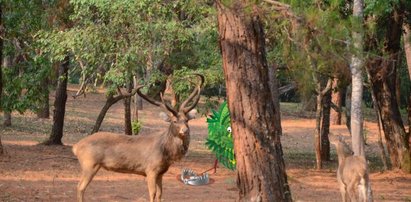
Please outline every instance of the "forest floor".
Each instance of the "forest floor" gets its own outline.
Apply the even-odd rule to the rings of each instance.
[[[0,201],[75,201],[76,187],[80,174],[80,166],[71,150],[72,145],[88,134],[91,130],[99,111],[104,104],[105,100],[103,93],[89,93],[86,97],[72,98],[75,90],[72,86],[69,93],[63,142],[66,146],[44,146],[38,144],[47,138],[51,128],[52,120],[37,119],[33,113],[13,114],[13,126],[6,128],[0,125],[0,134],[7,154],[0,158]],[[336,178],[337,163],[334,147],[332,147],[332,161],[324,163],[324,169],[319,171],[314,168],[315,164],[313,133],[315,124],[312,113],[306,113],[302,116],[294,108],[298,105],[282,104],[282,127],[283,131],[282,142],[288,178],[291,189],[292,196],[295,201],[341,201]],[[228,201],[234,201],[238,194],[236,186],[236,173],[220,166],[215,174],[210,173],[211,181],[210,185],[198,186],[185,185],[176,178],[183,168],[190,168],[199,173],[212,167],[215,159],[213,155],[204,145],[207,134],[207,126],[205,116],[190,121],[191,133],[191,142],[188,155],[181,161],[173,164],[163,178],[163,201],[207,201],[211,202]],[[366,126],[367,142],[366,151],[369,158],[369,166],[372,172],[370,176],[375,201],[411,201],[411,175],[402,173],[398,171],[388,171],[382,172],[382,163],[378,157],[379,151],[377,145],[377,127],[375,122],[367,121]],[[148,196],[145,178],[137,175],[114,173],[101,169],[87,189],[85,196],[87,201],[148,201]],[[159,108],[146,104],[140,114],[143,126],[141,134],[145,135],[162,130],[167,125],[158,118]],[[123,129],[123,103],[119,102],[111,108],[104,121],[101,130],[122,133]],[[341,134],[348,137],[348,132],[344,126],[332,126],[331,134]]]

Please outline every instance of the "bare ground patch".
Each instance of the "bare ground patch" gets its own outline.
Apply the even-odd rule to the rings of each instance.
[[[76,187],[80,172],[79,165],[71,151],[71,145],[88,134],[91,130],[100,109],[104,104],[104,96],[101,92],[88,94],[86,98],[68,99],[65,133],[63,140],[66,146],[43,146],[37,144],[47,138],[51,125],[51,120],[43,120],[35,118],[35,114],[27,113],[23,116],[18,114],[13,115],[13,126],[9,128],[0,127],[0,132],[7,155],[0,158],[0,201],[75,201]],[[291,187],[293,198],[297,201],[341,201],[335,173],[337,165],[334,147],[332,156],[333,161],[325,163],[325,169],[318,171],[314,169],[315,161],[313,146],[313,134],[314,120],[292,116],[283,115],[282,120],[283,136],[282,141],[289,183]],[[203,116],[190,122],[192,136],[189,153],[186,158],[170,167],[164,178],[164,201],[234,201],[237,195],[235,172],[220,167],[215,174],[211,174],[212,184],[205,186],[187,186],[178,181],[177,177],[183,168],[191,168],[197,172],[201,172],[212,167],[215,158],[204,146],[207,130],[206,120]],[[380,173],[381,164],[378,158],[376,124],[367,122],[368,140],[367,153],[370,157],[371,180],[375,201],[411,201],[411,175],[395,171]],[[100,170],[86,191],[86,201],[147,201],[148,195],[144,177],[130,174],[122,174]],[[140,115],[143,125],[143,134],[147,134],[160,131],[166,125],[158,117],[160,109],[146,104]],[[121,133],[123,129],[123,107],[121,101],[109,110],[101,130]],[[349,135],[344,126],[332,126],[331,133]],[[69,94],[75,94],[73,89]]]

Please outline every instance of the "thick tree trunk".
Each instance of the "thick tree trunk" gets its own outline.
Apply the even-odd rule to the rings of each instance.
[[[403,25],[404,31],[403,35],[404,41],[404,49],[406,57],[407,64],[408,68],[409,78],[411,81],[411,29],[410,27],[411,25],[408,25],[404,23],[404,27]],[[409,95],[408,100],[408,136],[411,137],[411,95]],[[409,140],[411,144],[411,138],[410,140],[409,138]]]
[[[403,37],[404,39],[404,50],[405,52],[408,69],[409,77],[411,80],[411,29],[410,27],[411,25],[408,25],[404,23],[403,27],[404,29]]]
[[[291,201],[291,196],[287,180],[280,139],[281,127],[276,125],[279,111],[276,107],[270,87],[269,69],[266,58],[263,27],[257,14],[253,10],[251,2],[233,1],[227,4],[217,0],[219,35],[223,61],[223,66],[227,90],[228,103],[231,116],[231,121],[237,165],[237,184],[239,191],[239,201]]]
[[[2,8],[3,6],[1,1],[0,4],[0,27],[3,27],[3,29],[1,29],[0,36],[1,36],[0,39],[0,110],[2,107],[2,103],[3,85],[3,75],[2,71],[3,61],[3,45],[4,27],[2,18]],[[4,153],[3,148],[3,146],[1,140],[1,134],[0,137],[0,156]]]
[[[127,97],[123,99],[124,107],[124,115],[125,133],[127,135],[131,135],[133,134],[132,130],[131,117],[131,97]],[[127,85],[127,92],[130,93],[131,93],[132,89],[132,81],[130,81]]]
[[[331,91],[329,91],[324,95],[323,102],[322,118],[321,127],[321,159],[325,161],[330,161],[330,143],[329,139],[330,121],[331,100]]]
[[[62,141],[64,125],[64,121],[66,108],[67,94],[67,82],[68,78],[69,60],[70,60],[69,56],[66,56],[59,66],[59,74],[56,91],[55,92],[55,97],[53,115],[53,124],[51,133],[49,139],[42,144],[49,145],[62,145]]]
[[[333,125],[341,125],[341,118],[342,100],[342,93],[341,89],[338,88],[339,83],[339,79],[338,78],[334,78],[332,90],[332,96],[331,94],[332,99],[332,103],[335,105],[336,109],[332,108],[331,107],[330,123]]]
[[[42,92],[41,93],[39,96],[41,96],[41,102],[37,112],[36,113],[38,118],[43,118],[47,119],[50,117],[49,102],[49,91],[48,87],[49,83],[48,78],[45,78],[42,82],[42,86],[40,87]]]
[[[377,57],[367,65],[368,70],[371,77],[372,87],[378,103],[378,108],[380,112],[382,120],[382,125],[392,166],[395,168],[401,169],[405,172],[411,172],[411,157],[408,139],[408,134],[406,134],[404,125],[399,111],[399,107],[397,103],[396,90],[396,79],[397,69],[400,64],[399,55],[401,48],[401,42],[403,18],[401,17],[405,11],[394,9],[391,16],[385,26],[387,30],[385,37],[384,55],[389,57]]]

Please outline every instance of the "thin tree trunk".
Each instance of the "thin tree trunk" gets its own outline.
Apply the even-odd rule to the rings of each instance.
[[[143,103],[141,97],[137,94],[136,93],[133,97],[134,99],[133,116],[133,120],[138,121],[138,110],[142,110],[143,108]],[[137,75],[133,77],[133,84],[134,88],[137,88],[138,85],[139,75]]]
[[[42,82],[41,89],[42,93],[38,96],[41,96],[41,102],[38,110],[36,113],[38,118],[43,118],[47,119],[50,117],[49,102],[49,90],[48,88],[49,82],[48,78],[45,78]]]
[[[124,107],[124,115],[125,133],[127,135],[131,135],[133,134],[132,130],[131,117],[131,96],[123,99]],[[127,87],[127,92],[130,93],[131,93],[132,89],[132,81],[131,81],[126,85]]]
[[[227,90],[228,103],[231,116],[231,121],[237,165],[237,184],[239,191],[238,201],[291,201],[291,195],[287,180],[280,139],[281,127],[276,125],[279,111],[276,107],[270,87],[269,69],[266,59],[263,26],[257,14],[253,12],[251,2],[237,1],[230,1],[231,3],[216,1],[218,12],[218,25],[224,72]]]
[[[330,121],[331,100],[331,91],[329,91],[324,95],[323,102],[322,118],[321,127],[321,159],[325,161],[330,161],[330,143],[329,139]]]
[[[316,125],[314,134],[315,138],[315,143],[316,163],[316,169],[322,169],[322,164],[321,145],[321,123],[322,109],[322,105],[323,95],[320,93],[318,93],[316,99]],[[319,86],[319,90],[321,88],[320,83],[317,83],[317,86]]]
[[[351,125],[352,148],[355,156],[356,155],[365,157],[364,148],[363,125],[362,105],[363,83],[362,71],[363,65],[363,60],[362,56],[363,48],[363,36],[362,32],[353,31],[352,34],[353,39],[353,43],[355,50],[355,54],[352,55],[350,68],[351,70],[352,85],[351,102]],[[361,25],[363,22],[363,0],[355,0],[353,8],[353,14],[356,19]]]
[[[331,125],[341,125],[341,117],[342,99],[342,93],[341,89],[338,88],[339,80],[338,78],[334,78],[332,90],[332,102],[336,107],[338,109],[331,108],[331,110],[330,121]]]
[[[70,60],[69,56],[66,56],[59,66],[59,74],[56,91],[55,92],[55,97],[53,115],[53,124],[51,133],[48,140],[47,140],[42,144],[49,145],[63,145],[62,141],[64,125],[64,121],[66,109],[67,93],[67,82],[68,78],[69,60]]]
[[[5,111],[4,112],[4,117],[3,126],[8,127],[10,127],[12,124],[12,119],[11,112]]]
[[[123,94],[118,95],[114,97],[112,95],[108,97],[105,104],[101,110],[96,120],[96,122],[90,134],[93,134],[99,131],[102,123],[107,112],[110,108],[112,105],[125,98],[130,97],[136,94],[137,92],[137,88],[134,88],[131,93]]]
[[[351,79],[352,83],[351,106],[351,125],[352,147],[355,156],[363,156],[366,160],[365,150],[364,149],[365,145],[363,133],[363,119],[362,108],[363,86],[363,82],[362,69],[364,68],[363,55],[363,44],[364,42],[362,30],[358,31],[352,31],[353,45],[356,51],[352,56],[351,61]],[[363,16],[364,4],[363,0],[354,0],[353,7],[353,15],[359,24],[364,24]],[[367,201],[373,201],[373,197],[372,193],[371,184],[367,175],[366,177],[367,193]],[[369,171],[367,166],[366,170],[367,174]]]

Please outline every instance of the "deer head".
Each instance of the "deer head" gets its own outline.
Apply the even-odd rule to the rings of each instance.
[[[186,100],[185,99],[177,110],[170,106],[163,98],[163,94],[161,92],[160,95],[161,101],[158,101],[151,98],[140,92],[140,90],[143,86],[138,87],[137,93],[144,99],[148,102],[154,105],[162,107],[166,112],[160,114],[165,121],[170,122],[170,132],[177,135],[181,138],[187,136],[189,133],[188,120],[195,118],[196,112],[195,107],[198,103],[200,98],[201,89],[204,82],[204,76],[199,74],[193,74],[199,77],[200,81]]]

